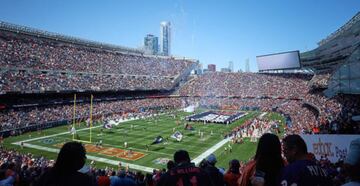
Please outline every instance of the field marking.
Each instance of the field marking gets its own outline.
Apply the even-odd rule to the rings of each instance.
[[[225,144],[230,141],[230,138],[225,138],[227,139],[224,139],[208,149],[197,157],[192,160],[192,162],[196,164],[197,165],[204,159],[209,156],[209,155],[213,153],[220,148]]]
[[[130,166],[128,167],[132,169],[141,170],[147,172],[152,173],[154,168],[138,165],[120,161],[113,160],[105,158],[90,155],[86,155],[88,159],[113,165],[117,165],[120,163],[125,166]],[[64,132],[56,134],[40,137],[26,140],[15,142],[11,144],[22,146],[21,145],[22,142],[24,147],[29,147],[35,149],[51,152],[55,153],[59,153],[59,149],[51,148],[38,145],[28,144],[30,143],[24,143],[27,142],[34,141],[51,137],[55,137],[61,135],[70,134],[70,131],[66,132]],[[88,130],[91,128],[85,128],[77,130],[78,131]],[[136,120],[132,118],[130,119],[121,121],[124,122],[130,121],[132,120]],[[94,128],[103,127],[100,124],[99,126],[91,127]]]
[[[131,131],[132,135],[135,135],[140,136],[144,136],[143,134],[137,132],[143,132],[143,130],[132,130],[127,128],[129,127],[125,126],[119,126],[124,128],[118,128],[114,131],[126,131],[130,133]],[[165,148],[176,151],[181,144],[177,144],[172,142],[169,142],[174,146],[172,147],[166,146]],[[205,140],[201,139],[200,140],[200,136],[198,142],[196,142],[196,145],[188,145],[186,146],[193,147],[198,147],[199,145],[201,146]],[[205,150],[207,150],[205,149],[203,150],[198,151],[196,150],[188,150],[188,152],[199,154]],[[198,125],[202,125],[201,127],[205,128],[205,132],[207,130],[210,134],[209,127],[210,129],[210,125],[203,126],[202,124],[195,124]],[[133,142],[134,143],[140,142],[144,140],[139,138],[138,140],[134,139]],[[140,127],[146,126],[147,128],[147,124],[144,125],[143,123],[141,124],[136,125]],[[102,139],[108,139],[110,138],[105,135],[103,136],[104,138]],[[212,136],[206,135],[207,136],[206,139],[208,139],[212,138]],[[172,133],[170,128],[165,131],[169,131],[169,133]],[[159,154],[161,152],[152,151],[148,151],[150,152],[154,152]],[[152,134],[148,135],[145,135],[146,138],[147,137],[152,136]],[[173,154],[161,153],[162,154],[170,155],[171,156]],[[246,116],[249,113],[245,113],[242,117]],[[158,121],[167,120],[165,119],[158,119]],[[144,151],[143,149],[133,148],[135,149]],[[183,140],[187,142],[192,142],[185,139]],[[175,126],[178,127],[182,128],[182,126]],[[118,142],[121,142],[122,144],[123,140],[122,140]],[[118,146],[123,148],[125,148],[122,146]],[[154,127],[158,127],[160,126],[156,126]],[[164,127],[162,128],[166,128],[168,127]],[[219,135],[223,136],[222,134]],[[215,140],[218,141],[218,140],[219,139]]]
[[[46,138],[59,136],[61,135],[70,134],[71,131],[66,131],[68,132],[57,133],[59,134],[54,134],[46,136],[39,137],[26,140],[20,141],[21,142],[28,142],[37,140]],[[89,128],[84,128],[83,129],[79,129],[78,128],[77,133],[78,131],[89,130]],[[97,128],[103,126],[101,125],[99,126],[95,126],[91,128]],[[12,144],[18,143],[16,142]]]
[[[50,135],[46,136],[39,137],[26,140],[20,141],[18,142],[28,142],[37,140],[46,138],[59,136],[62,135],[69,134],[72,132],[70,131],[66,131],[68,132],[64,132]],[[88,127],[76,130],[77,132],[79,131],[90,130],[90,128],[86,128]],[[136,119],[132,118],[130,119],[119,121],[122,122],[120,123],[134,120]],[[90,127],[93,129],[94,128],[98,128],[104,126],[102,125],[99,125],[97,126]],[[16,141],[15,143],[17,143]]]
[[[176,151],[178,149],[175,147],[181,146],[181,144],[177,144],[170,141],[170,142],[174,147],[167,146],[163,148],[165,148]],[[199,140],[197,140],[201,142],[197,142],[197,145],[186,145],[189,147],[198,147],[198,145],[200,145],[205,141],[199,137]],[[196,151],[192,150],[187,152],[192,152],[198,154],[199,154],[204,151],[203,150],[199,151],[195,150]],[[135,143],[143,141],[143,139],[137,139],[139,140],[134,139],[132,143]],[[108,137],[105,135],[104,134],[102,139],[109,139],[113,138],[110,136]],[[144,136],[146,138],[150,136],[154,136],[152,134],[148,135],[142,135],[136,134],[136,135],[140,136]],[[164,154],[172,156],[172,154],[162,153],[160,154]],[[133,130],[133,135],[135,135],[134,133],[136,133],[139,131],[134,131]],[[123,142],[124,142],[123,140],[119,141],[120,140],[115,140],[122,143]],[[136,148],[132,147],[131,148],[139,150],[141,150],[141,149]],[[154,152],[159,153],[161,152],[151,151],[149,152]],[[190,142],[192,141],[188,141],[186,138],[186,142]],[[118,147],[124,148],[124,146],[120,146]],[[207,135],[208,136],[207,139],[208,139],[211,137]],[[171,129],[167,130],[170,131],[171,131]],[[145,150],[143,149],[142,149],[143,152]],[[185,139],[184,140],[185,142]]]
[[[90,155],[86,155],[88,159],[113,165],[117,165],[120,163],[126,166],[129,166],[129,168],[137,170],[140,170],[151,173],[153,172],[154,168],[150,167],[143,166],[125,162],[113,160],[105,158]],[[71,131],[70,131],[55,134],[41,137],[25,140],[12,143],[12,144],[21,146],[21,142],[24,145],[22,146],[55,153],[59,153],[59,149],[52,148],[26,143],[24,142],[28,142],[46,138],[59,136],[61,135],[70,134]],[[208,149],[204,152],[191,161],[197,165],[205,158],[220,148],[225,144],[230,141],[230,137],[222,140],[213,146]],[[123,120],[120,122],[125,122],[135,120],[142,119],[140,118],[132,118],[127,120]],[[89,130],[90,128],[83,128],[76,131],[80,131]],[[101,125],[93,127],[92,128],[98,128],[103,126]]]
[[[152,173],[154,168],[148,167],[143,166],[129,163],[120,161],[113,160],[105,158],[90,155],[86,155],[88,160],[89,159],[92,160],[109,164],[114,165],[119,165],[119,163],[120,163],[125,166],[129,166],[130,170],[131,169],[141,170],[147,172]],[[52,148],[35,145],[32,144],[24,143],[24,147],[27,147],[40,150],[56,153],[59,153],[59,149]],[[14,143],[11,144],[19,145],[22,143],[20,142],[16,142]]]
[[[169,156],[169,155],[172,156],[172,154],[170,154],[154,151],[150,151],[152,150],[146,151],[147,150],[131,147],[127,147],[133,150],[135,150],[140,151],[146,153],[144,152],[148,153],[146,152],[151,152],[155,154],[157,154]],[[119,145],[105,144],[102,145],[107,146],[108,146],[120,148],[124,149],[124,147]]]

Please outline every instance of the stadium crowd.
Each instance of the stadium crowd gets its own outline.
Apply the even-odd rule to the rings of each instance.
[[[0,131],[15,129],[36,124],[36,125],[43,124],[50,122],[67,120],[71,121],[74,117],[73,113],[74,105],[58,105],[58,106],[12,109],[1,112],[0,117]],[[103,116],[109,116],[118,115],[124,117],[129,114],[138,114],[153,110],[164,109],[172,109],[182,107],[182,100],[175,98],[162,98],[160,99],[139,99],[118,101],[106,102],[96,102],[93,106],[93,118],[99,119]],[[85,121],[90,117],[90,103],[83,103],[75,106],[76,113],[75,118]]]
[[[359,101],[358,96],[353,96],[339,95],[332,98],[326,98],[319,90],[311,88],[309,84],[312,76],[304,74],[267,74],[245,73],[223,73],[217,72],[215,73],[209,73],[193,79],[183,86],[179,91],[180,96],[196,97],[189,102],[199,102],[200,105],[207,108],[232,109],[254,109],[264,111],[271,111],[275,110],[289,117],[291,122],[289,123],[292,127],[287,129],[289,133],[293,133],[297,134],[302,133],[359,133],[359,128],[356,121],[350,118],[359,114]]]
[[[307,84],[311,77],[310,75],[302,74],[268,74],[246,73],[226,73],[216,72],[214,73],[208,73],[203,75],[184,85],[181,89],[179,93],[182,96],[199,96],[203,97],[208,96],[235,96],[244,98],[245,97],[258,97],[265,96],[272,97],[295,98],[300,98],[307,94],[309,89]]]
[[[146,90],[163,89],[167,90],[172,88],[174,83],[173,79],[168,77],[156,77],[134,76],[127,76],[115,74],[94,74],[88,73],[84,74],[74,73],[70,73],[66,74],[57,72],[53,73],[43,73],[38,71],[20,70],[10,70],[6,71],[2,71],[0,75],[1,89],[0,93],[4,94],[7,92],[34,93],[47,91],[49,92],[54,91],[58,92],[63,91],[72,91],[76,92],[83,91],[110,91],[133,90]]]
[[[188,60],[176,59],[169,57],[152,57],[139,54],[122,53],[98,48],[93,48],[37,37],[29,36],[22,34],[0,31],[0,74],[1,80],[0,93],[10,92],[47,91],[86,90],[106,90],[137,89],[154,89],[171,88],[173,78],[179,75],[194,63]]]

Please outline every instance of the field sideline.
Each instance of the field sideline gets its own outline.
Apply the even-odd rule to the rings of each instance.
[[[189,113],[178,112],[175,119],[170,115],[164,115],[155,117],[124,122],[110,130],[103,129],[102,125],[93,126],[92,144],[101,140],[103,141],[103,146],[107,150],[88,152],[87,155],[89,160],[95,160],[98,167],[110,166],[115,168],[119,160],[125,164],[129,164],[130,168],[149,172],[154,168],[166,168],[165,163],[167,159],[172,159],[175,151],[179,149],[184,149],[188,151],[192,160],[208,150],[217,144],[217,149],[212,150],[218,158],[217,166],[227,168],[229,160],[233,159],[246,160],[253,156],[256,148],[256,143],[252,143],[245,139],[245,143],[241,144],[232,144],[232,153],[224,152],[224,147],[228,146],[228,142],[224,141],[224,134],[236,127],[243,124],[247,120],[251,119],[261,114],[260,112],[250,112],[244,117],[228,126],[220,124],[213,124],[191,123],[195,129],[194,131],[184,130],[184,120],[178,125],[176,123]],[[29,152],[38,155],[42,155],[50,159],[56,159],[57,152],[59,148],[59,144],[72,140],[72,135],[69,134],[68,125],[54,128],[43,130],[45,131],[27,133],[20,136],[12,137],[5,139],[4,146],[7,148],[14,148],[22,152]],[[136,160],[125,159],[110,155],[115,152],[118,154],[125,149],[124,142],[127,142],[128,148],[137,153],[145,155]],[[178,142],[169,137],[173,132],[174,128],[184,134],[183,141]],[[89,132],[87,128],[77,129],[77,133],[82,141],[89,139]],[[272,120],[280,120],[283,125],[284,119],[278,113],[270,113],[265,116]],[[151,144],[154,140],[159,135],[166,139],[163,143],[152,145],[147,150],[146,145]],[[19,145],[20,141],[24,141],[25,146],[22,150]],[[204,137],[200,139],[199,130],[204,133]]]

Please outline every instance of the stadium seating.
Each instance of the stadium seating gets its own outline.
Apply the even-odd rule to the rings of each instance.
[[[4,94],[7,92],[34,92],[55,91],[59,92],[64,91],[104,91],[111,90],[115,91],[122,90],[142,90],[163,89],[167,90],[174,87],[174,79],[193,66],[193,61],[168,57],[146,56],[136,53],[126,53],[98,48],[84,46],[77,43],[70,43],[58,40],[52,40],[39,36],[31,36],[13,31],[11,32],[0,29],[0,78],[2,85],[0,88],[0,93]]]

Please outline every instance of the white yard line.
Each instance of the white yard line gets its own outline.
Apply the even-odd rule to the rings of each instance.
[[[69,134],[70,132],[69,130],[68,132],[64,132],[56,134],[46,136],[35,138],[30,139],[21,141],[19,142],[28,142],[37,140],[51,137],[55,137],[60,135]],[[89,128],[85,128],[77,130],[78,131],[89,130]],[[102,126],[94,126],[96,127],[91,127],[93,128],[97,128]],[[18,143],[17,141],[16,143]],[[14,142],[13,144],[15,144]]]
[[[192,162],[196,164],[197,165],[204,159],[209,156],[209,155],[213,153],[220,148],[225,144],[230,141],[230,138],[225,138],[227,139],[224,139],[213,146],[197,157],[192,160]]]
[[[60,136],[58,135],[70,134],[71,131],[67,131],[69,132],[64,132],[56,134],[46,136],[35,138],[30,139],[21,141],[18,142],[28,142],[37,140],[46,138]],[[132,118],[131,119],[125,120],[120,121],[120,123],[129,121],[136,120]],[[84,129],[75,130],[78,131],[91,130],[89,129],[91,128],[82,128]],[[93,128],[98,128],[103,126],[101,125],[92,127]],[[15,144],[14,142],[13,144]]]

